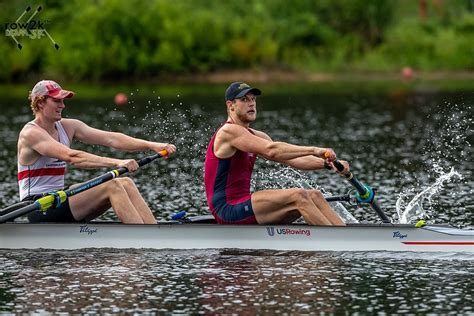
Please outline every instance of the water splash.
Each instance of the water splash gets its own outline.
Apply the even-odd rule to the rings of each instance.
[[[290,167],[284,167],[282,168],[278,167],[278,169],[269,171],[267,168],[259,171],[257,176],[252,179],[252,186],[258,186],[260,190],[273,189],[276,187],[280,189],[295,187],[307,189],[317,189],[326,197],[330,197],[332,194],[319,185],[304,172],[295,169]],[[338,202],[332,202],[331,205],[337,214],[342,218],[345,223],[358,223],[358,220],[346,209],[342,203]],[[278,165],[271,162],[267,162],[270,164]]]
[[[251,181],[252,186],[259,190],[276,189],[274,188],[282,189],[291,187],[295,187],[307,189],[317,189],[324,193],[325,193],[324,188],[321,187],[315,182],[305,173],[290,167],[282,167],[278,164],[270,161],[266,161],[266,165],[264,169],[257,171],[257,176],[252,178]]]
[[[342,219],[345,223],[359,223],[359,221],[346,209],[342,203],[338,202],[336,202],[335,204],[334,202],[333,208],[336,212]]]
[[[182,100],[180,92],[175,96],[144,95],[138,91],[129,92],[130,101],[127,107],[115,107],[107,113],[107,128],[111,130],[119,130],[138,138],[173,144],[177,147],[176,155],[168,160],[159,160],[145,170],[132,175],[140,190],[150,207],[158,218],[167,218],[178,210],[184,209],[191,215],[209,214],[203,184],[203,170],[204,156],[209,140],[217,126],[224,120],[225,110],[222,115],[213,117],[200,105],[188,100]],[[130,157],[130,153],[114,152],[110,154],[119,157]],[[103,219],[115,219],[113,213],[108,212]]]
[[[465,161],[470,161],[472,154],[472,147],[471,143],[473,119],[472,114],[472,106],[463,104],[452,104],[448,102],[428,108],[430,112],[425,114],[430,120],[424,120],[414,127],[423,126],[422,135],[415,145],[422,147],[417,159],[412,159],[409,163],[424,165],[424,170],[422,174],[414,174],[410,172],[403,177],[410,183],[403,183],[404,188],[410,185],[411,189],[406,189],[400,193],[396,202],[396,215],[400,223],[409,223],[419,218],[449,221],[453,213],[446,212],[436,214],[436,207],[444,208],[448,206],[458,210],[470,204],[471,194],[466,193],[469,187],[468,181],[462,190],[450,190],[441,194],[446,184],[455,180],[464,182],[469,179],[472,172]]]
[[[445,183],[452,182],[454,178],[462,179],[462,175],[452,168],[448,173],[441,174],[436,180],[435,183],[425,188],[420,192],[415,194],[404,208],[404,201],[410,198],[411,194],[413,194],[415,190],[408,190],[412,192],[401,192],[396,202],[396,209],[399,219],[399,223],[404,224],[410,223],[411,220],[422,218],[430,215],[429,207],[432,205],[432,198],[442,191]],[[423,207],[427,205],[427,210]]]

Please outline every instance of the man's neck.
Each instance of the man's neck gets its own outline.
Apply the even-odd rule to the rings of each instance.
[[[238,119],[239,118],[234,118],[230,116],[229,115],[227,121],[237,125],[244,126],[242,127],[248,128],[250,127],[250,123],[245,123]]]
[[[45,130],[50,134],[53,134],[56,130],[56,124],[55,126],[56,121],[52,120],[52,121],[44,119],[42,116],[36,116],[36,117],[34,120],[35,123],[39,126]]]

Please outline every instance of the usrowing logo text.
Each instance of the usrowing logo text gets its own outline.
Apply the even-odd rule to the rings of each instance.
[[[403,234],[399,231],[395,231],[394,233],[393,231],[393,238],[403,239],[407,237],[407,234]]]
[[[80,226],[80,233],[87,233],[88,235],[92,235],[97,232],[97,228],[90,227],[87,225],[84,225]]]
[[[296,229],[284,228],[266,227],[267,232],[269,236],[274,236],[275,234],[282,235],[301,235],[310,236],[312,232],[308,229]]]

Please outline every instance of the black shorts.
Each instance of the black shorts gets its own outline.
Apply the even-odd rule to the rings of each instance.
[[[30,223],[51,222],[71,222],[73,223],[78,222],[82,222],[76,220],[73,216],[69,204],[69,199],[66,199],[66,201],[62,203],[58,208],[49,208],[48,210],[44,211],[37,210],[32,212],[27,215],[27,217]],[[22,200],[24,201],[35,201],[44,195],[36,195],[34,196],[29,196]]]
[[[211,209],[212,213],[219,224],[257,224],[257,222],[253,209],[251,201],[251,195],[249,195],[247,199],[238,203],[234,204],[229,204],[224,198],[212,200],[216,210]]]

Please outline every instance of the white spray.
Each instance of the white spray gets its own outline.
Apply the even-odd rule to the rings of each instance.
[[[423,208],[423,204],[431,205],[431,200],[433,196],[437,194],[443,189],[443,184],[451,182],[455,178],[462,179],[462,176],[452,168],[448,173],[441,174],[436,180],[434,184],[425,188],[414,196],[403,210],[404,199],[408,197],[408,193],[401,193],[398,198],[396,202],[396,209],[399,219],[399,223],[404,224],[410,223],[410,220],[424,217],[428,211]]]

